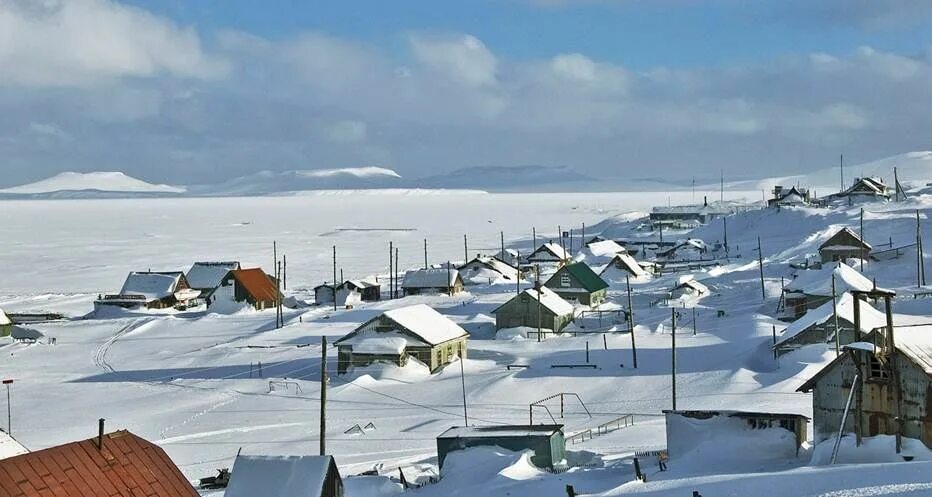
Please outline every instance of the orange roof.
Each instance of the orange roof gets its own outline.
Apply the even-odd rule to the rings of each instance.
[[[277,300],[278,294],[278,289],[272,278],[265,273],[261,268],[253,268],[249,269],[240,269],[231,271],[238,284],[257,301],[273,301]]]
[[[103,435],[103,450],[98,450],[96,438],[70,443],[0,460],[0,495],[7,497],[143,497],[198,497],[198,493],[161,448],[125,430]]]

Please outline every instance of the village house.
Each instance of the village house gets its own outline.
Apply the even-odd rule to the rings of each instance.
[[[345,280],[337,289],[338,298],[341,293],[354,294],[354,300],[369,302],[372,301],[379,301],[381,298],[381,285],[377,282],[362,279],[360,280]]]
[[[577,261],[584,261],[590,265],[596,265],[605,264],[612,260],[617,254],[627,254],[626,248],[612,240],[603,240],[590,243],[583,247],[574,259]]]
[[[862,240],[860,236],[848,227],[843,227],[834,234],[819,247],[819,252],[822,263],[835,262],[846,262],[850,259],[860,260],[861,259],[868,260],[873,246]]]
[[[8,433],[1,429],[0,430],[0,459],[4,459],[28,453],[29,451]]]
[[[336,295],[334,285],[330,283],[324,282],[325,283],[315,286],[313,289],[315,297],[315,302],[317,305],[332,304]]]
[[[448,455],[452,452],[474,447],[497,447],[518,452],[529,450],[533,451],[530,461],[538,467],[552,469],[562,463],[566,458],[565,441],[562,425],[556,424],[550,425],[538,424],[532,425],[457,426],[449,428],[437,437],[437,449],[438,465],[441,469]]]
[[[694,279],[693,275],[690,275],[679,278],[678,283],[670,292],[670,299],[680,299],[684,297],[694,297],[705,296],[710,293],[710,289],[704,284]]]
[[[639,278],[646,277],[650,275],[635,258],[626,253],[619,253],[614,256],[598,275],[605,281],[624,281],[628,275],[631,278]]]
[[[867,339],[847,345],[842,353],[798,388],[800,392],[812,392],[814,432],[815,444],[836,436],[840,428],[843,433],[855,434],[858,444],[864,436],[893,435],[897,437],[897,447],[902,437],[918,440],[932,449],[932,413],[928,409],[932,399],[932,325],[894,326],[890,318],[886,326]],[[847,403],[852,388],[854,392],[852,404]]]
[[[162,448],[125,430],[104,434],[102,429],[97,437],[0,459],[0,495],[7,497],[96,497],[100,496],[121,497],[199,497],[198,493]]]
[[[200,298],[207,299],[213,291],[221,285],[223,279],[229,271],[233,270],[240,269],[240,263],[236,261],[225,261],[221,262],[195,262],[185,275],[190,288],[200,291]]]
[[[842,200],[848,202],[849,204],[869,201],[882,200],[888,200],[894,193],[894,189],[883,182],[882,178],[874,177],[855,178],[852,186],[841,192],[829,196],[829,200]]]
[[[527,289],[492,311],[495,316],[497,330],[516,327],[540,328],[549,332],[559,333],[574,320],[574,306],[542,284],[538,289]]]
[[[609,285],[603,280],[586,264],[581,261],[563,266],[545,282],[545,286],[552,290],[565,300],[593,307],[599,306],[605,299]]]
[[[780,318],[786,320],[794,320],[805,314],[807,310],[817,308],[832,300],[833,274],[835,294],[840,295],[851,290],[870,291],[875,285],[859,272],[845,263],[838,262],[825,264],[821,269],[802,270],[798,271],[795,278],[784,286],[783,292],[783,311]]]
[[[213,294],[208,302],[208,308],[220,302],[248,303],[257,310],[270,309],[276,307],[281,296],[277,283],[274,278],[267,274],[260,268],[230,270],[223,279],[219,288]]]
[[[402,288],[405,296],[411,295],[428,294],[441,294],[454,295],[463,291],[464,287],[463,279],[455,268],[434,268],[410,270],[405,273],[402,284]]]
[[[663,410],[666,428],[667,450],[671,458],[682,456],[693,449],[696,440],[714,440],[718,438],[742,438],[748,443],[753,443],[753,439],[763,430],[776,429],[785,430],[793,434],[793,438],[788,438],[782,447],[773,445],[773,437],[768,437],[768,459],[778,455],[771,452],[781,450],[785,456],[794,457],[798,455],[799,449],[807,439],[807,429],[809,418],[803,415],[795,414],[725,410],[706,411],[698,410]]]
[[[493,256],[496,259],[516,268],[520,267],[522,261],[519,252],[515,249],[510,248],[506,248],[502,251],[500,251]]]
[[[13,325],[12,321],[6,313],[0,307],[0,337],[9,336],[12,330]]]
[[[129,273],[119,293],[115,295],[105,295],[95,302],[95,306],[115,306],[127,308],[144,307],[148,309],[162,309],[174,307],[187,307],[201,293],[191,288],[184,274],[179,271],[158,272],[148,271],[138,271]]]
[[[835,315],[833,308],[837,309],[837,320],[839,332],[837,343],[841,346],[860,340],[861,336],[866,335],[876,329],[885,325],[886,321],[885,315],[866,302],[860,302],[858,310],[859,316],[855,319],[854,298],[851,293],[845,293],[837,297],[834,303],[830,300],[819,307],[808,311],[784,329],[774,347],[779,356],[807,345],[821,343],[836,344]],[[855,321],[859,321],[858,333],[855,332]]]
[[[527,264],[561,265],[564,264],[572,259],[571,254],[564,248],[560,245],[552,242],[546,242],[539,247],[526,257]]]
[[[660,258],[672,260],[691,260],[702,259],[709,251],[709,247],[702,239],[691,238],[676,243],[674,246],[657,251],[656,256]]]
[[[363,367],[378,362],[385,362],[404,367],[411,356],[425,365],[433,372],[450,363],[454,357],[466,358],[468,333],[457,324],[427,305],[418,304],[386,311],[364,323],[334,343],[338,350],[338,373],[343,374],[353,367]]]
[[[707,224],[712,221],[732,214],[733,210],[722,204],[710,205],[705,197],[702,205],[668,206],[661,206],[653,207],[649,215],[650,224],[654,227],[665,226],[676,228],[692,228]]]
[[[504,280],[513,282],[517,280],[519,276],[516,268],[494,257],[481,256],[477,255],[477,257],[456,269],[466,285],[493,283],[500,280]]]
[[[229,482],[223,497],[343,497],[343,482],[333,457],[328,455],[284,456],[256,455],[237,455],[233,465]]]
[[[773,198],[768,199],[768,207],[777,207],[800,206],[809,205],[811,201],[810,197],[810,193],[808,189],[804,189],[794,186],[787,188],[778,185],[773,188]]]

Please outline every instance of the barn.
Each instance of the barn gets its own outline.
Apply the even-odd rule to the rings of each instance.
[[[492,311],[496,319],[496,330],[519,327],[538,328],[556,333],[560,332],[574,320],[574,306],[545,286],[540,286],[539,289],[527,289]]]
[[[834,234],[819,247],[819,252],[822,263],[837,262],[846,262],[850,259],[859,260],[861,259],[868,260],[873,246],[862,240],[860,236],[848,227],[843,227]]]
[[[410,270],[406,272],[402,284],[404,295],[435,294],[441,294],[454,295],[463,291],[464,283],[462,278],[457,270],[453,268],[429,268],[425,269]]]
[[[779,356],[809,344],[824,343],[835,343],[835,322],[833,308],[837,309],[837,321],[840,332],[838,339],[838,345],[845,345],[857,341],[862,334],[867,334],[877,328],[884,326],[886,322],[884,313],[876,309],[866,302],[861,302],[858,307],[858,317],[855,318],[855,306],[854,297],[849,293],[845,293],[836,299],[835,303],[828,301],[818,308],[809,310],[803,315],[784,329],[774,347]],[[859,333],[855,333],[855,321],[859,321]]]
[[[410,306],[386,311],[364,323],[334,343],[338,350],[338,373],[343,374],[353,367],[363,367],[378,362],[385,362],[404,367],[411,356],[424,364],[433,372],[450,363],[454,357],[466,357],[468,333],[450,319],[424,304]]]
[[[237,455],[233,465],[229,483],[224,493],[224,497],[343,497],[343,482],[333,457],[328,455],[282,456],[258,455]]]
[[[603,280],[586,264],[581,261],[563,266],[550,278],[545,282],[545,286],[552,290],[565,300],[594,307],[602,303],[605,299],[609,285]]]

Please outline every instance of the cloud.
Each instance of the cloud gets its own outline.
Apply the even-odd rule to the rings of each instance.
[[[479,87],[492,85],[496,83],[497,59],[481,41],[470,35],[456,35],[432,36],[417,34],[411,34],[409,40],[414,57],[425,66],[436,70],[438,74],[466,85]]]
[[[222,76],[227,68],[224,61],[203,54],[197,33],[192,28],[182,28],[165,19],[154,16],[143,10],[104,0],[52,0],[41,2],[30,2],[26,0],[9,0],[0,3],[0,85],[47,87],[87,86],[125,77],[145,77],[165,74],[170,76],[201,79]]]

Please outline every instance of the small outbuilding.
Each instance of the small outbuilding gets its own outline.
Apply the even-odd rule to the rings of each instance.
[[[526,257],[527,264],[564,264],[572,259],[571,254],[564,248],[560,245],[552,242],[548,242],[543,244]]]
[[[315,286],[313,289],[315,297],[315,302],[317,305],[332,304],[336,295],[334,285],[330,283],[324,282],[325,283]]]
[[[842,192],[830,196],[830,199],[839,199],[846,200],[850,203],[855,203],[863,201],[888,200],[894,192],[895,189],[885,184],[882,178],[876,177],[863,177],[855,179],[851,187]]]
[[[448,453],[473,447],[499,447],[513,451],[533,450],[534,454],[530,459],[532,463],[541,468],[553,468],[565,464],[566,455],[563,425],[539,425],[508,425],[453,427],[440,434],[437,439],[438,464],[441,470]]]
[[[411,295],[428,294],[441,294],[454,295],[463,291],[464,287],[463,279],[455,268],[428,268],[407,271],[402,282],[402,288],[405,296]]]
[[[885,315],[866,302],[860,302],[858,311],[859,315],[856,320],[854,297],[848,292],[835,299],[835,303],[828,301],[818,308],[810,310],[786,327],[773,347],[779,355],[790,352],[806,345],[821,343],[836,343],[835,316],[833,308],[837,310],[838,344],[842,346],[859,340],[861,336],[869,334],[874,330],[885,325],[886,321]],[[855,321],[859,321],[859,331],[855,331]]]
[[[873,246],[862,240],[860,236],[848,227],[843,227],[834,234],[819,247],[819,252],[822,263],[835,262],[846,262],[850,259],[858,260],[861,259],[868,260]]]
[[[516,268],[520,266],[522,261],[518,250],[510,248],[506,248],[502,251],[500,251],[493,256],[495,258],[511,266]]]
[[[518,279],[518,270],[514,267],[494,257],[477,256],[476,258],[461,266],[457,269],[463,281],[467,285],[471,285],[487,283],[492,283],[503,280],[513,282]]]
[[[564,300],[594,307],[602,303],[605,299],[609,285],[603,280],[586,264],[581,261],[563,266],[546,281],[544,285],[559,295]]]
[[[626,276],[633,278],[640,278],[649,276],[649,274],[634,257],[626,253],[617,253],[602,270],[599,275],[604,281],[624,281]]]
[[[708,440],[714,442],[720,438],[741,439],[753,445],[754,439],[764,436],[762,430],[785,430],[789,433],[787,437],[780,437],[778,432],[767,438],[767,448],[772,451],[781,449],[780,440],[785,440],[781,452],[789,456],[798,455],[798,450],[807,439],[807,428],[809,420],[806,416],[798,414],[725,410],[706,411],[698,410],[664,410],[668,453],[671,458],[682,456],[695,448],[697,440]]]
[[[367,302],[374,301],[379,301],[381,298],[381,287],[380,283],[364,279],[346,280],[337,288],[338,297],[341,292],[357,294],[359,300]]]
[[[223,497],[343,497],[343,482],[333,457],[328,455],[320,456],[279,456],[257,455],[237,455],[233,465],[229,482]]]
[[[236,261],[218,261],[216,262],[195,262],[186,274],[186,279],[190,287],[201,292],[200,297],[206,299],[214,290],[220,286],[227,273],[232,270],[240,269],[240,263]]]
[[[149,309],[161,309],[189,305],[192,301],[200,296],[200,292],[191,288],[184,274],[179,271],[156,272],[150,271],[136,271],[129,273],[119,293],[114,295],[106,295],[94,302],[96,306],[115,306],[127,308],[134,308],[143,307]]]
[[[584,261],[588,264],[593,265],[599,265],[607,263],[619,254],[627,254],[626,248],[612,240],[603,240],[589,243],[578,252],[574,260],[579,261]]]
[[[539,290],[534,288],[525,290],[497,308],[493,311],[496,321],[496,330],[521,327],[534,328],[540,327],[554,333],[559,333],[574,320],[574,306],[545,286],[540,286]]]
[[[807,310],[817,308],[832,299],[832,286],[833,274],[835,282],[834,286],[836,295],[851,291],[870,291],[874,286],[873,282],[868,279],[855,269],[842,262],[828,263],[819,269],[797,271],[795,278],[784,286],[782,319],[792,320],[801,317]]]
[[[210,306],[222,300],[240,303],[246,302],[257,310],[269,309],[276,307],[281,296],[275,279],[267,274],[260,268],[230,270],[223,279],[220,287],[215,291],[208,304]]]
[[[410,356],[424,364],[433,372],[452,362],[454,357],[466,358],[467,340],[469,335],[463,328],[427,305],[420,304],[386,311],[364,323],[348,334],[334,342],[338,350],[338,372],[343,375],[352,367],[366,366],[378,362],[385,362],[405,367]]]
[[[779,185],[774,187],[773,192],[774,197],[768,200],[768,207],[779,207],[800,206],[809,205],[811,201],[809,190],[795,186],[788,188]]]
[[[679,279],[678,284],[671,290],[670,295],[672,299],[679,299],[683,297],[694,297],[705,296],[710,293],[710,289],[704,284],[698,281],[691,275]]]

